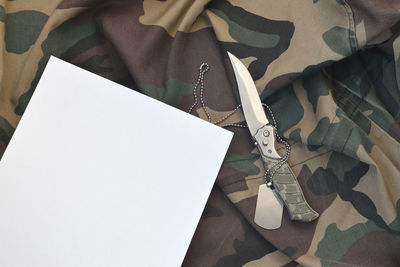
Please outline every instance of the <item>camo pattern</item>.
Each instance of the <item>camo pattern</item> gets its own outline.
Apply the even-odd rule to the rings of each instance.
[[[270,105],[277,118],[279,134],[289,140],[292,150],[288,163],[297,178],[306,199],[321,217],[310,223],[292,222],[285,210],[281,229],[270,231],[259,228],[253,221],[258,189],[263,180],[263,162],[246,128],[229,128],[235,135],[182,266],[349,266],[398,266],[400,262],[400,107],[400,2],[396,0],[327,0],[281,1],[263,0],[244,1],[232,0],[146,0],[142,1],[114,0],[40,0],[34,1],[0,0],[0,155],[4,152],[38,82],[50,55],[55,56],[185,111],[194,103],[192,91],[201,62],[206,62],[211,66],[205,77],[205,103],[214,123],[236,107],[240,101],[234,76],[226,51],[233,53],[247,66],[255,82],[262,101]],[[223,123],[244,122],[240,110]],[[197,105],[195,115],[207,120],[203,109]]]

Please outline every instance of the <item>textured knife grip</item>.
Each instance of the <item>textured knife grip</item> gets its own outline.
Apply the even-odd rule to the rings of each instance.
[[[276,190],[279,194],[285,205],[288,211],[290,219],[305,222],[310,222],[318,218],[319,214],[310,207],[306,200],[304,196],[301,188],[295,176],[287,163],[285,163],[275,174],[273,177],[273,184]],[[265,167],[268,169],[272,167],[277,161],[277,160],[267,158],[263,157]]]

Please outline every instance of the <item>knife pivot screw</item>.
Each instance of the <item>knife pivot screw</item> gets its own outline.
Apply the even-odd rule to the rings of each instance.
[[[270,135],[270,132],[267,130],[266,129],[263,133],[264,136],[267,137]]]

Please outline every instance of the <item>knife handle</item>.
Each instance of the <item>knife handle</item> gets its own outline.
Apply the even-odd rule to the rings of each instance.
[[[290,219],[303,222],[310,222],[314,220],[319,217],[319,214],[310,207],[305,198],[301,188],[295,176],[286,161],[276,172],[273,177],[272,183],[275,189],[278,193],[288,211]],[[268,158],[264,156],[262,156],[266,170],[270,168],[277,162],[277,160]]]

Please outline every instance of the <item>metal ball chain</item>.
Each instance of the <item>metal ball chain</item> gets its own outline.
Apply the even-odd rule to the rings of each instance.
[[[231,123],[219,125],[235,113],[242,106],[240,104],[230,112],[218,121],[214,122],[211,121],[211,117],[206,107],[204,99],[204,75],[209,69],[208,63],[202,63],[199,69],[199,75],[196,83],[193,89],[194,102],[192,106],[189,108],[188,112],[191,113],[198,103],[197,90],[200,85],[200,98],[201,106],[203,110],[207,117],[208,121],[214,124],[224,128],[229,127],[236,127],[245,128],[249,127],[245,124]],[[263,107],[267,109],[269,113],[272,120],[271,124],[275,129],[275,135],[277,140],[285,146],[285,155],[278,162],[274,164],[271,168],[265,169],[264,176],[264,183],[272,185],[271,184],[274,174],[283,166],[283,164],[287,161],[291,151],[291,147],[289,143],[281,137],[279,135],[277,129],[277,123],[274,114],[271,109],[266,103],[262,103]]]
[[[194,87],[193,91],[193,95],[195,100],[193,104],[190,108],[188,112],[191,113],[193,109],[197,104],[198,103],[197,94],[197,89],[200,84],[200,97],[201,105],[207,117],[209,122],[211,122],[211,117],[206,108],[203,97],[204,87],[204,74],[209,70],[209,66],[208,63],[202,63],[199,69],[199,76],[197,81]]]

